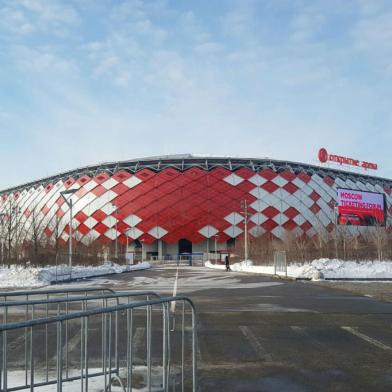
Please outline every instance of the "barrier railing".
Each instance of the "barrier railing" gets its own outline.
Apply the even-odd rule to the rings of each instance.
[[[48,317],[54,313],[55,317],[63,314],[67,315],[73,312],[85,311],[92,306],[96,308],[120,305],[122,299],[129,303],[133,298],[142,296],[148,300],[152,297],[161,298],[158,294],[150,291],[114,293],[112,290],[107,290],[109,294],[91,295],[94,291],[89,289],[89,295],[79,297],[75,296],[62,297],[19,301],[0,301],[0,311],[2,315],[2,322],[5,324],[10,321],[9,314],[14,321],[21,318],[25,321],[39,317]],[[24,335],[24,350],[25,348],[23,368],[25,381],[27,385],[29,367],[28,344],[28,332],[25,328]],[[49,339],[47,325],[44,331],[43,343],[45,356],[44,366],[47,380],[49,372],[48,343]],[[65,325],[65,368],[66,376],[68,376],[68,364],[69,342],[68,322],[66,320]],[[104,358],[104,340],[106,334],[104,320],[102,316],[102,334],[101,338],[102,342],[102,358]],[[116,333],[115,338],[115,362],[118,369],[118,337]],[[29,297],[37,297],[37,292],[32,292]],[[53,292],[59,293],[59,290],[53,290],[47,292],[53,295]],[[20,296],[21,292],[14,292],[14,297]],[[72,290],[73,294],[81,292],[77,290]],[[44,310],[40,307],[44,305]],[[117,325],[117,318],[115,321]]]
[[[29,389],[33,391],[40,387],[57,384],[57,391],[62,391],[65,384],[72,385],[79,382],[81,391],[89,391],[89,385],[111,391],[114,379],[124,391],[131,392],[135,381],[133,377],[137,364],[145,370],[145,390],[150,391],[154,388],[165,391],[180,386],[182,391],[189,390],[196,391],[197,386],[196,343],[196,312],[192,301],[185,297],[178,296],[138,302],[81,311],[75,313],[9,323],[0,325],[0,384],[2,392]],[[169,305],[175,301],[182,302],[181,322],[177,322],[177,335],[171,331],[169,312]],[[23,354],[20,343],[26,338],[28,364],[26,372],[18,372]],[[98,326],[102,329],[102,344],[103,356],[98,355],[96,334]],[[145,322],[146,344],[141,346],[137,326]],[[39,342],[44,330],[49,330],[47,337],[49,341],[46,347],[49,351],[46,355]],[[189,330],[191,335],[191,358],[186,358],[186,335]],[[153,324],[158,332],[162,328],[162,345],[153,340]],[[185,304],[190,306],[191,324],[190,329],[186,329],[186,322],[189,312],[185,312]],[[67,365],[64,347],[68,340],[72,344]],[[180,339],[180,351],[173,350],[172,339]],[[65,325],[72,326],[73,336],[65,336]],[[162,317],[152,317],[155,310],[162,312]],[[145,360],[135,355],[144,353]],[[156,375],[156,369],[161,369],[161,374]],[[116,346],[120,340],[123,344]],[[47,361],[46,366],[41,365]]]

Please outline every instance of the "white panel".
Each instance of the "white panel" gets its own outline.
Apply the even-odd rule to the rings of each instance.
[[[106,236],[112,240],[116,239],[120,233],[113,228],[110,229],[105,232],[105,236]]]
[[[133,239],[136,239],[142,235],[143,233],[142,231],[135,227],[131,227],[131,228],[127,230],[125,234],[129,237]]]
[[[257,188],[252,189],[249,193],[258,199],[263,199],[266,195],[270,194],[270,193],[263,189],[259,187],[255,187]]]
[[[235,186],[239,184],[245,180],[241,177],[236,175],[237,174],[232,173],[231,174],[223,179],[223,180],[231,185]]]
[[[375,192],[375,187],[371,184],[369,183],[364,184],[366,185],[367,189],[373,192],[374,190]]]
[[[159,226],[156,226],[148,231],[149,234],[155,238],[158,239],[162,238],[162,237],[168,233],[168,231],[163,228]]]
[[[206,225],[206,226],[199,230],[198,232],[202,235],[207,238],[211,238],[213,236],[218,233],[218,230],[214,227],[210,225]]]
[[[233,226],[230,227],[224,230],[224,231],[229,237],[234,238],[236,237],[244,231],[239,228],[239,227],[233,225]]]
[[[282,187],[288,183],[288,181],[282,177],[278,175],[279,176],[277,176],[273,179],[271,181],[280,187]]]
[[[256,213],[250,217],[250,220],[257,225],[260,225],[269,219],[264,215],[260,213]]]
[[[88,217],[84,222],[85,225],[91,229],[98,223],[98,221],[91,217]]]
[[[117,210],[117,207],[111,203],[107,203],[109,204],[104,205],[101,209],[105,214],[110,215],[115,211]]]
[[[271,231],[273,235],[280,239],[283,239],[286,233],[286,231],[283,227],[279,226],[277,226]]]
[[[243,221],[244,219],[244,217],[236,212],[232,212],[234,213],[231,213],[224,218],[225,220],[233,225],[235,225]]]
[[[135,215],[131,214],[132,215],[127,216],[123,221],[129,225],[129,226],[133,227],[137,225],[142,219]]]
[[[269,180],[267,180],[263,177],[259,176],[261,175],[256,174],[256,175],[252,177],[247,181],[249,181],[254,184],[258,186],[260,186],[267,182]]]
[[[274,217],[272,219],[277,223],[280,225],[282,225],[290,219],[285,215],[281,213],[280,213],[278,214]]]
[[[117,182],[119,181],[117,181],[113,178],[112,177],[110,178],[106,181],[103,184],[102,182],[102,186],[106,188],[106,189],[110,189],[119,183]]]
[[[90,181],[83,185],[83,188],[88,191],[90,191],[95,188],[98,184],[93,180],[90,180]]]
[[[114,226],[115,226],[115,225],[117,221],[117,219],[112,216],[108,216],[101,222],[110,228]]]
[[[266,230],[263,228],[259,226],[253,226],[249,231],[249,232],[252,236],[256,238],[261,236],[261,235],[265,233]]]
[[[306,220],[300,213],[298,216],[297,214],[297,216],[293,218],[293,221],[299,225],[299,226],[303,224]]]
[[[305,184],[305,182],[300,179],[297,176],[293,181],[292,179],[292,183],[295,184],[298,188],[302,188]]]
[[[138,178],[139,177],[133,176],[123,182],[123,184],[130,188],[132,188],[136,186],[137,185],[143,181]]]
[[[330,223],[331,223],[331,221],[323,211],[320,211],[316,214],[318,218],[319,219],[325,227],[326,226]]]
[[[268,204],[260,200],[257,200],[251,204],[250,207],[255,210],[259,212],[263,210],[269,206]]]

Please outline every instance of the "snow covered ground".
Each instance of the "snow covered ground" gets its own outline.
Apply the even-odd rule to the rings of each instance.
[[[288,266],[287,275],[294,278],[307,278],[316,279],[322,277],[330,279],[388,279],[392,279],[392,261],[363,261],[359,262],[351,261],[346,261],[335,259],[318,259],[306,264],[293,263]],[[252,261],[247,260],[239,263],[232,264],[230,268],[234,271],[238,271],[274,275],[274,266],[259,266],[253,265]],[[209,268],[220,269],[225,269],[225,265],[215,265],[208,261],[204,265]]]
[[[70,277],[70,270],[68,266],[62,265],[57,267],[53,266],[41,267],[23,266],[13,265],[9,268],[0,268],[0,288],[19,287],[40,287],[45,286],[57,281],[67,281]],[[108,262],[100,266],[76,266],[72,267],[72,278],[75,279],[89,278],[98,276],[121,273],[127,271],[146,269],[150,268],[150,264],[146,262],[133,265],[123,266],[114,263]]]

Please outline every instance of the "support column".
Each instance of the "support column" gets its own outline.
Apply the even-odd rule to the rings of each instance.
[[[164,244],[162,240],[160,238],[158,241],[158,256],[159,260],[162,260],[163,259],[164,251]]]

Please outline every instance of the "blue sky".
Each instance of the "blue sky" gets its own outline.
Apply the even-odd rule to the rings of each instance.
[[[392,2],[388,0],[257,0],[218,1],[64,0],[0,0],[0,160],[2,167],[0,188],[7,187],[84,165],[162,154],[186,153],[268,157],[315,163],[318,148],[322,146],[334,153],[380,163],[379,175],[392,177],[392,111]]]

